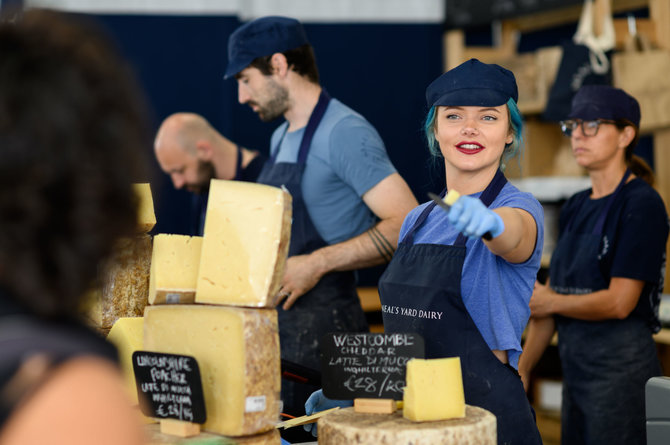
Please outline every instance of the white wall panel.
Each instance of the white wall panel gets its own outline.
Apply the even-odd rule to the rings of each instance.
[[[444,0],[25,0],[24,4],[29,7],[44,7],[76,12],[127,14],[230,15],[237,15],[244,21],[267,15],[284,15],[297,18],[304,22],[329,23],[335,22],[439,23],[444,19]]]

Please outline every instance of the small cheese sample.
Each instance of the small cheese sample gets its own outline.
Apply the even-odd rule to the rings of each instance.
[[[465,417],[431,422],[414,422],[407,419],[398,411],[391,414],[367,413],[359,413],[352,407],[337,410],[318,419],[318,445],[369,445],[392,444],[433,445],[497,445],[497,430],[496,417],[485,409],[467,405]]]
[[[210,186],[199,272],[195,302],[254,307],[273,307],[283,274],[289,245],[292,208],[291,194],[279,188],[255,183],[212,179]]]
[[[277,314],[275,309],[251,309],[226,306],[196,305],[148,305],[145,310],[144,339],[144,350],[193,356],[197,360],[200,371],[207,417],[203,430],[228,436],[252,435],[273,429],[279,418],[280,388],[280,359]]]
[[[181,235],[157,234],[154,238],[151,265],[148,300],[149,304],[165,304],[190,303],[194,302],[200,259],[202,243],[202,237]]]
[[[412,359],[407,362],[406,375],[407,385],[404,389],[403,404],[403,414],[405,418],[414,421],[431,421],[463,417],[465,413],[465,405],[461,366],[459,357],[451,358],[429,359]]]
[[[85,315],[89,320],[93,327],[103,332],[108,332],[119,317],[141,317],[148,300],[150,268],[152,249],[151,237],[145,233],[134,237],[120,239],[117,243],[111,256],[101,269],[99,279],[101,287],[92,291],[89,296]]]
[[[143,346],[143,317],[122,317],[115,322],[108,335],[107,340],[114,344],[118,350],[120,363],[123,375],[126,382],[129,395],[134,403],[138,404],[138,395],[132,362],[132,353],[138,350],[142,350]]]
[[[460,196],[460,193],[454,190],[450,190],[447,194],[444,199],[444,202],[448,205],[452,205],[457,201]]]
[[[152,195],[150,185],[149,183],[137,183],[132,185],[138,200],[138,230],[142,233],[149,232],[155,226],[156,222]]]

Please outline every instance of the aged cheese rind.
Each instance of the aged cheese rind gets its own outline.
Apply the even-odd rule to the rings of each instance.
[[[404,408],[403,413],[406,418],[413,421],[432,421],[465,416],[465,402],[462,375],[459,356],[450,358],[428,359],[412,359],[408,361],[406,371],[406,379],[407,385],[404,389],[403,402]]]
[[[146,427],[148,445],[184,444],[189,443],[206,445],[281,445],[280,433],[275,429],[264,433],[248,436],[233,437],[217,435],[205,432],[186,440],[182,438],[161,433],[159,425],[151,425]]]
[[[91,300],[87,315],[93,326],[103,331],[110,329],[119,317],[141,317],[148,300],[150,267],[152,250],[152,243],[150,235],[142,234],[131,238],[123,238],[118,241],[110,258],[102,268],[100,276],[101,288],[90,293]]]
[[[194,356],[200,369],[207,416],[204,430],[228,436],[252,435],[273,429],[279,418],[280,364],[277,314],[275,309],[252,309],[222,306],[200,305],[159,305],[146,307],[145,314],[144,349],[152,351]],[[247,407],[250,403],[251,412]]]
[[[318,420],[318,445],[406,445],[497,445],[496,417],[491,413],[481,408],[467,405],[466,410],[466,417],[430,422],[414,422],[404,418],[400,411],[390,414],[377,414],[357,413],[351,408],[336,410]]]
[[[180,303],[193,303],[194,301],[202,244],[202,237],[181,235],[157,234],[153,240],[153,245],[148,300],[149,304]]]
[[[255,307],[273,307],[283,274],[290,240],[292,206],[291,195],[280,188],[246,182],[219,180],[211,180],[195,302]]]
[[[150,185],[149,183],[137,183],[133,185],[134,191],[138,199],[138,232],[145,233],[151,231],[156,223],[153,201]]]

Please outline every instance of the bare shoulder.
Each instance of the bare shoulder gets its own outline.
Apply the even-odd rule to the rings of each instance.
[[[101,445],[124,444],[133,445],[143,443],[142,429],[139,418],[126,395],[121,374],[113,364],[103,359],[92,357],[81,357],[69,361],[57,368],[37,392],[17,408],[0,435],[0,445],[21,443],[26,445],[43,443],[78,445],[97,443]]]

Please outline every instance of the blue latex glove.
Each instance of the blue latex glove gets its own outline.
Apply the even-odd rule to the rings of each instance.
[[[462,196],[451,206],[447,217],[449,222],[459,231],[470,238],[479,238],[488,233],[494,238],[500,235],[504,230],[504,224],[502,219],[498,214],[487,208],[480,199],[467,196]]]
[[[322,389],[320,389],[312,393],[305,403],[305,411],[307,416],[325,410],[337,407],[348,407],[353,406],[353,400],[338,400],[330,399],[324,396]],[[310,433],[315,437],[317,437],[317,422],[303,425],[304,430]]]

